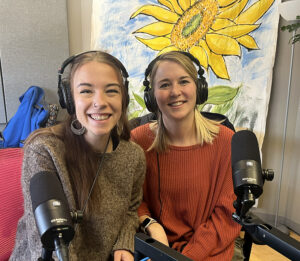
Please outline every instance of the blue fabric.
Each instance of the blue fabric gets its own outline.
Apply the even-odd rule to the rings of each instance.
[[[31,86],[19,99],[20,103],[19,107],[16,113],[10,120],[5,128],[3,132],[3,140],[2,145],[0,142],[0,147],[4,148],[13,147],[23,147],[23,143],[30,133],[35,130],[41,127],[43,123],[47,120],[49,112],[45,107],[43,103],[44,101],[44,91],[42,88],[35,86]]]

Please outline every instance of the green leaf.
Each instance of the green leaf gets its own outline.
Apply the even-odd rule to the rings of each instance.
[[[221,86],[215,86],[208,89],[208,100],[207,98],[206,104],[211,104],[218,105],[223,104],[226,102],[233,100],[237,94],[241,86],[237,88],[233,88],[228,86],[223,86],[219,85]]]
[[[129,115],[128,119],[129,117],[129,121],[130,120],[134,118],[139,117],[139,115],[144,111],[142,110],[139,110],[135,111]]]
[[[139,105],[144,109],[146,108],[146,106],[143,98],[141,97],[137,94],[133,92],[133,94],[134,98]]]
[[[223,114],[223,115],[226,114],[227,111],[232,107],[233,103],[234,100],[230,100],[230,101],[223,104],[214,106],[214,107],[211,111],[211,112]]]

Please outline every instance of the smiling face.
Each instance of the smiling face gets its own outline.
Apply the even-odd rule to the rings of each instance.
[[[153,81],[154,90],[154,94],[159,108],[162,114],[163,120],[166,125],[169,123],[174,122],[185,120],[194,120],[194,112],[196,104],[196,86],[195,82],[191,76],[187,73],[181,65],[173,61],[165,60],[161,61],[157,68]]]
[[[77,119],[86,129],[84,136],[88,143],[93,146],[98,142],[100,137],[107,137],[118,122],[121,116],[122,110],[122,95],[121,88],[123,88],[117,73],[113,67],[105,63],[100,63],[95,61],[91,61],[84,64],[75,71],[72,82],[72,89]]]

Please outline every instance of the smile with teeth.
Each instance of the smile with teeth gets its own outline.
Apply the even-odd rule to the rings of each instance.
[[[170,106],[178,106],[183,104],[185,102],[183,101],[179,101],[171,103],[167,104]]]
[[[90,117],[95,120],[100,120],[98,121],[102,120],[105,120],[109,118],[110,116],[110,114],[91,114]]]

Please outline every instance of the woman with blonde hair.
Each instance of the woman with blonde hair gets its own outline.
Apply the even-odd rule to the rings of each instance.
[[[129,141],[130,135],[127,118],[127,108],[129,100],[128,91],[128,75],[122,63],[110,54],[100,51],[90,51],[68,58],[63,64],[59,73],[59,87],[58,91],[61,106],[67,109],[69,114],[66,120],[55,126],[35,131],[27,140],[24,149],[24,156],[22,174],[22,181],[24,200],[24,216],[19,220],[15,247],[10,260],[36,260],[41,257],[42,247],[40,236],[36,227],[30,194],[30,183],[37,173],[44,173],[51,176],[58,176],[67,199],[70,209],[83,211],[83,220],[75,226],[75,235],[69,246],[69,254],[70,260],[100,260],[133,261],[134,243],[134,236],[138,227],[138,219],[137,210],[142,199],[142,185],[144,180],[145,168],[144,152],[139,146]],[[62,78],[66,67],[70,68],[66,78]],[[49,252],[52,249],[43,249]]]
[[[131,133],[131,138],[145,150],[147,166],[144,188],[144,198],[139,210],[141,228],[152,237],[175,249],[193,260],[231,260],[233,254],[234,240],[239,234],[240,226],[232,220],[234,195],[231,173],[231,139],[233,131],[216,121],[205,118],[197,109],[197,105],[205,102],[208,94],[207,85],[199,61],[190,54],[177,51],[172,51],[159,56],[150,63],[145,73],[145,102],[149,111],[156,113],[158,120],[136,128]],[[200,68],[197,72],[194,62]]]

